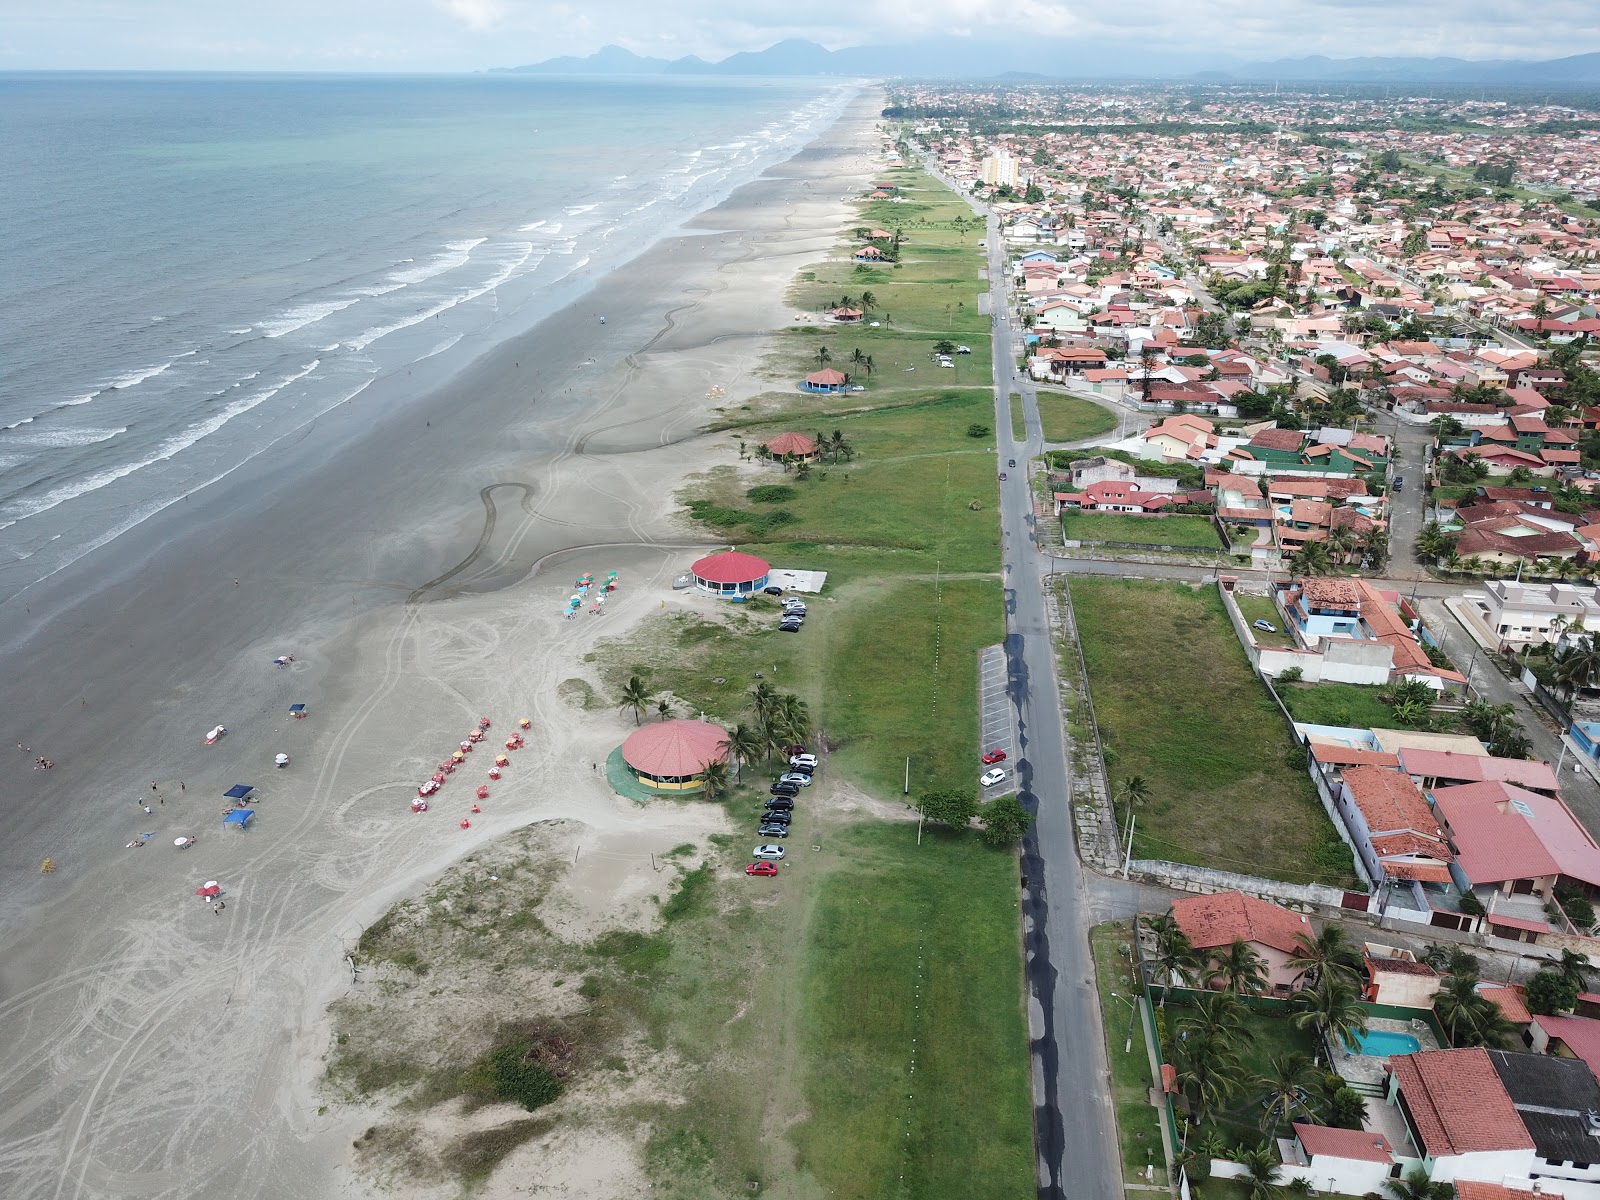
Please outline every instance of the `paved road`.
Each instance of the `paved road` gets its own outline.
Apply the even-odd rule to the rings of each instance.
[[[1006,470],[1008,478],[999,484],[1006,584],[1008,689],[1016,711],[1018,796],[1037,818],[1024,843],[1022,898],[1032,1047],[1039,1196],[1044,1200],[1107,1200],[1123,1191],[1099,1008],[1086,934],[1095,917],[1077,856],[1070,806],[1070,779],[1052,643],[1044,603],[1044,577],[1050,561],[1034,551],[1032,502],[1025,465]],[[1013,456],[1021,463],[1044,449],[1033,385],[1016,377],[1006,294],[1004,251],[996,219],[988,218],[997,430],[1001,467]],[[1009,397],[1014,389],[1023,395],[1027,429],[1012,430]]]

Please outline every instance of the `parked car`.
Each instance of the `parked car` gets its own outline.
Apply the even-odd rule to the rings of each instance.
[[[980,777],[980,785],[986,788],[993,786],[1005,779],[1007,772],[1003,769],[999,768],[995,768],[985,773]]]
[[[1002,470],[999,474],[999,481],[1006,481],[1008,478],[1008,473]]]
[[[782,859],[785,855],[785,850],[783,846],[774,844],[763,844],[755,847],[752,852],[752,857],[759,860],[775,860]]]
[[[815,755],[808,753],[803,753],[796,755],[792,755],[789,760],[790,767],[810,767],[814,769],[818,764],[818,761]]]
[[[782,605],[784,613],[795,613],[803,615],[808,611],[807,606],[803,601],[791,599],[786,599]]]
[[[799,793],[799,785],[790,783],[775,783],[770,790],[770,795],[786,798],[791,800]]]
[[[778,627],[779,631],[783,632],[798,633],[802,627],[802,621],[789,621],[785,620]]]
[[[1395,492],[1399,492],[1403,491],[1404,477],[1398,475],[1394,478],[1393,485],[1393,489]]]
[[[772,596],[782,596],[784,591],[782,587],[773,585],[763,588],[763,593]]]
[[[779,782],[790,783],[795,783],[802,787],[810,786],[812,780],[809,774],[802,772],[787,772],[779,778]]]
[[[767,810],[792,811],[794,807],[794,801],[792,796],[771,796],[765,802]]]
[[[1012,458],[1008,460],[1008,466],[1011,468],[1015,468],[1017,465],[1016,459]]]
[[[769,808],[761,814],[760,823],[765,824],[788,824],[792,820],[793,814],[792,810],[778,810]]]
[[[982,759],[983,764],[988,765],[992,765],[1007,760],[1007,752],[999,748],[995,748],[983,754]]]
[[[787,773],[793,773],[802,774],[809,778],[814,774],[816,768],[803,765],[791,767]]]
[[[789,826],[782,824],[767,823],[762,825],[758,829],[758,835],[763,837],[780,838],[786,838],[789,833]]]
[[[807,753],[807,748],[804,744],[798,743],[793,743],[782,748],[782,752],[785,757],[790,759]]]
[[[775,863],[762,861],[750,863],[745,869],[746,876],[761,876],[768,877],[775,876],[779,873],[779,869]]]
[[[1269,633],[1274,633],[1278,632],[1277,627],[1270,622],[1263,619],[1256,619],[1253,623],[1253,628]]]
[[[958,345],[955,353],[964,355],[973,353],[970,347],[963,345]]]

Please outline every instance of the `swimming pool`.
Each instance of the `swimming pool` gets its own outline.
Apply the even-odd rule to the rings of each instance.
[[[1360,1048],[1359,1053],[1372,1057],[1387,1058],[1394,1055],[1414,1053],[1421,1050],[1421,1042],[1412,1034],[1384,1031],[1370,1031],[1357,1037]]]

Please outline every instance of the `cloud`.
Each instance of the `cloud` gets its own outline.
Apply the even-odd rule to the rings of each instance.
[[[473,32],[485,32],[491,30],[504,19],[508,6],[501,0],[443,0],[444,9],[463,23]]]

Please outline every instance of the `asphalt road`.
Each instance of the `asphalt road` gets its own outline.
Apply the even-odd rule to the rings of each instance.
[[[1008,692],[1016,711],[1018,798],[1037,818],[1024,841],[1021,883],[1032,1056],[1039,1196],[1044,1200],[1108,1199],[1123,1192],[1106,1057],[1087,935],[1093,919],[1085,875],[1079,866],[1071,816],[1069,767],[1043,588],[1050,561],[1034,551],[1033,508],[1025,465],[1017,467],[999,485],[1006,595]],[[997,443],[1001,468],[1010,457],[1022,463],[1044,449],[1033,385],[1015,375],[1005,273],[1005,256],[996,219],[987,220],[992,303]],[[1013,389],[1023,394],[1026,430],[1012,430],[1009,397]]]

